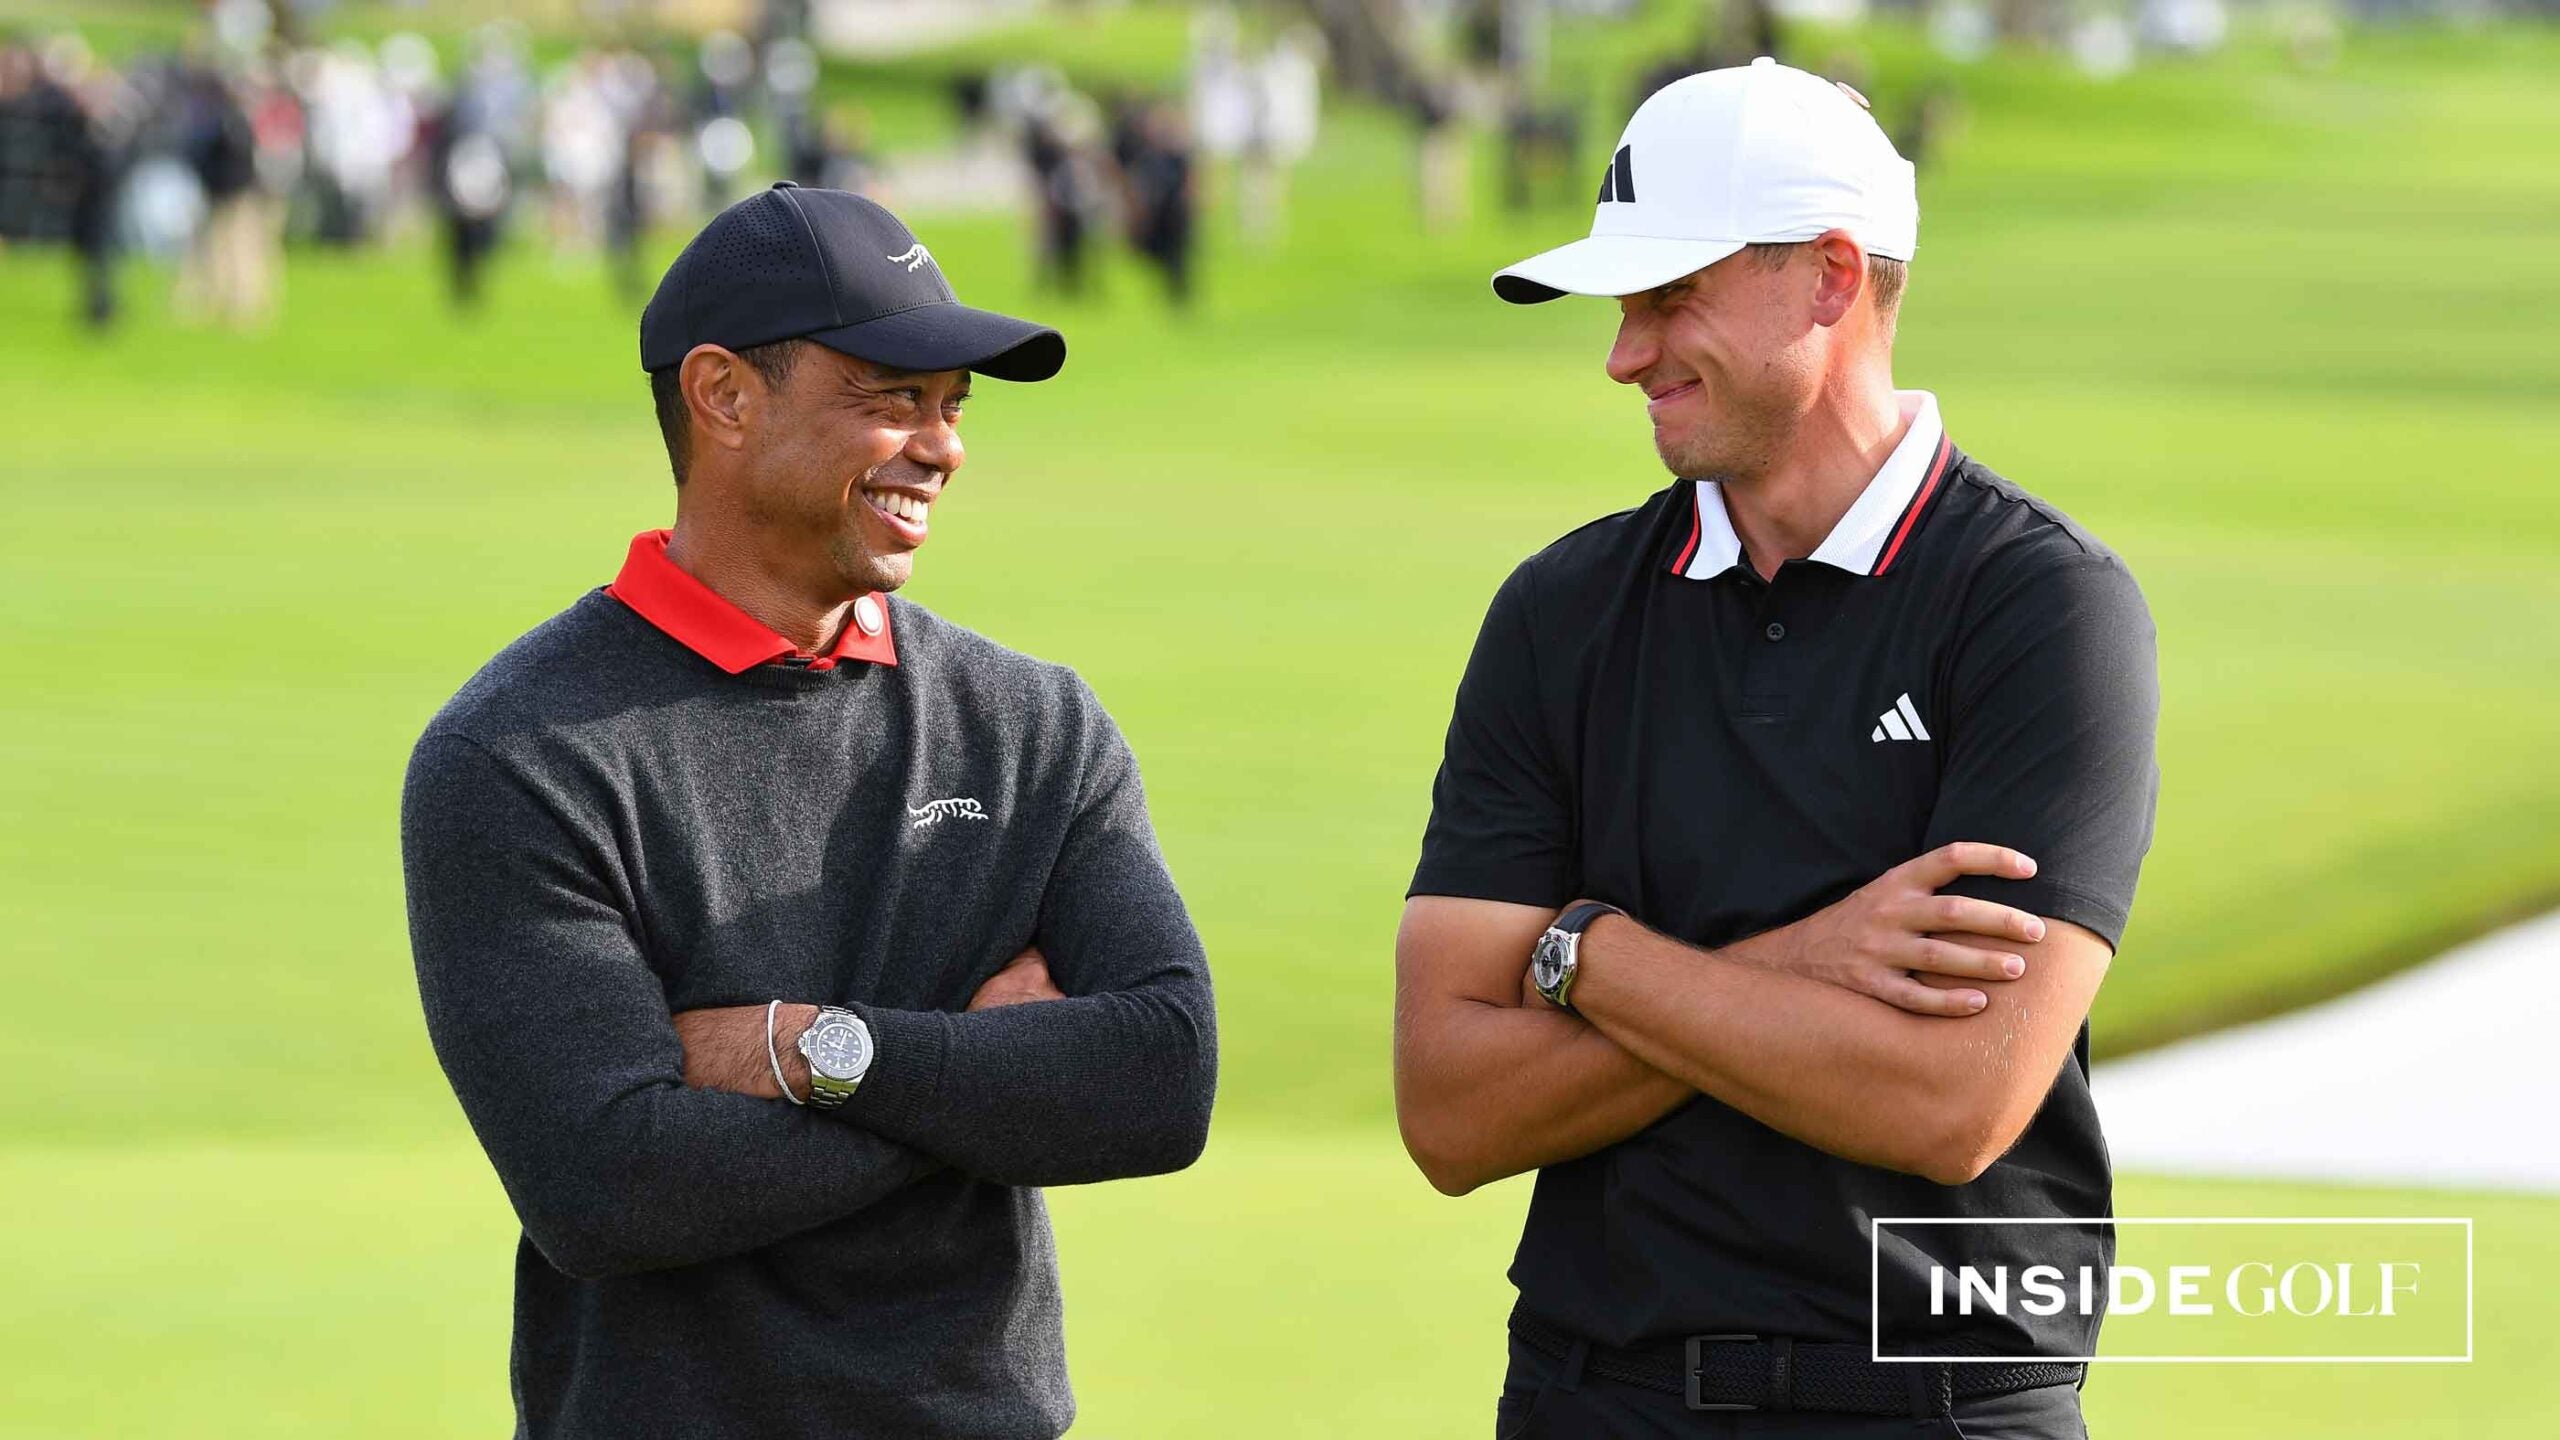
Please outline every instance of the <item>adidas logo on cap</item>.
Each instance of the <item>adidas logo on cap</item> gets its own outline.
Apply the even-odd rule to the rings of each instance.
[[[1916,177],[1854,90],[1764,57],[1751,64],[1689,75],[1663,88],[1639,106],[1603,172],[1590,236],[1515,264],[1494,276],[1496,294],[1513,303],[1537,303],[1567,293],[1615,297],[1647,291],[1705,268],[1753,243],[1809,241],[1833,229],[1844,230],[1871,254],[1908,261],[1917,247]]]

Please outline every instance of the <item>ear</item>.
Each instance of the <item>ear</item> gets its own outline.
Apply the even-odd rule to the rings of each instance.
[[[1867,257],[1861,246],[1844,230],[1834,228],[1813,240],[1807,247],[1814,261],[1813,316],[1815,323],[1826,327],[1839,325],[1853,311],[1867,284]]]
[[[763,377],[734,353],[716,344],[703,344],[689,351],[679,366],[679,388],[688,410],[693,434],[703,442],[733,451],[744,449],[750,417],[768,396]]]

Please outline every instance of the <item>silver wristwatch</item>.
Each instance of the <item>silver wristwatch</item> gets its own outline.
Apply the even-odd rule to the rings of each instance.
[[[853,1095],[874,1061],[876,1052],[871,1033],[859,1015],[841,1008],[821,1007],[815,1020],[799,1037],[795,1047],[808,1062],[810,1092],[807,1103],[817,1108],[833,1108]]]
[[[1570,994],[1578,972],[1578,944],[1588,926],[1602,916],[1625,913],[1600,901],[1584,901],[1564,910],[1538,940],[1532,950],[1529,968],[1531,983],[1547,1001],[1562,1010],[1571,1012]]]

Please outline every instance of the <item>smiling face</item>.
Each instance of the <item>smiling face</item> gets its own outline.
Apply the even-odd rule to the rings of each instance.
[[[1621,298],[1622,322],[1606,367],[1611,378],[1645,391],[1658,454],[1675,475],[1691,479],[1733,480],[1765,474],[1786,454],[1805,416],[1818,402],[1835,337],[1824,318],[1822,291],[1810,271],[1821,263],[1807,252],[1786,251],[1777,265],[1748,249],[1662,287]]]
[[[769,550],[812,591],[850,594],[896,590],[911,578],[915,553],[928,539],[930,515],[966,455],[956,430],[971,386],[968,371],[901,372],[808,343],[779,384],[765,385],[764,403],[753,406],[739,457],[739,508]]]

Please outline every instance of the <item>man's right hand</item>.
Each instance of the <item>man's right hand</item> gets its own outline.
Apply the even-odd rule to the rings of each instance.
[[[1035,946],[1026,949],[980,986],[965,1009],[972,1012],[1015,1004],[1066,998],[1053,982],[1041,951]]]
[[[1726,954],[1863,993],[1917,1015],[1964,1016],[1979,1012],[1989,1001],[1981,989],[1932,984],[1922,976],[1992,984],[2015,980],[2026,972],[2023,957],[1995,947],[2003,943],[2041,941],[2045,927],[2039,916],[1984,900],[1935,893],[1963,874],[2023,879],[2035,874],[2035,861],[2020,852],[1991,844],[1957,842],[1932,850],[1887,872],[1840,901],[1800,921],[1727,948]]]

